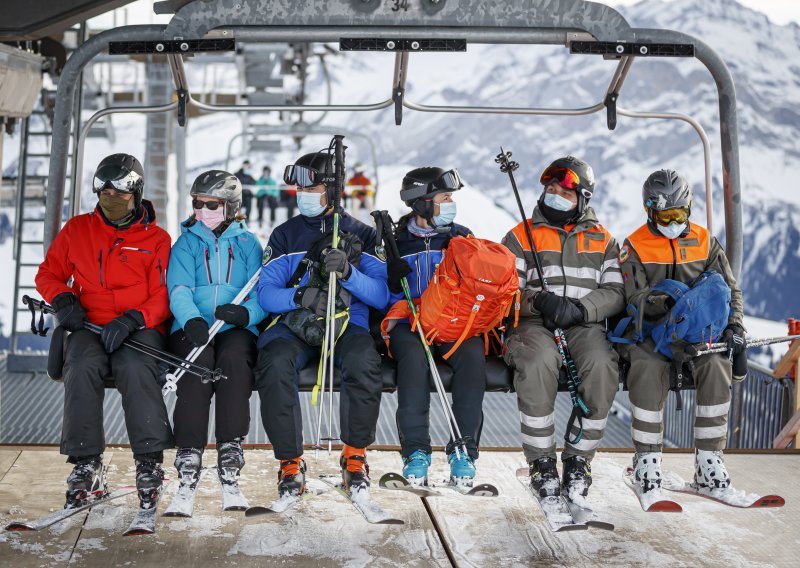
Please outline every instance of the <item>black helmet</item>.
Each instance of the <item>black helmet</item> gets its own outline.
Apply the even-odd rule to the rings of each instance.
[[[554,181],[558,183],[564,188],[575,190],[578,198],[576,218],[579,218],[583,213],[588,202],[593,195],[595,187],[595,177],[591,166],[581,159],[571,156],[565,156],[554,161],[543,171],[540,177],[540,183],[545,186]]]
[[[94,175],[93,184],[93,191],[98,194],[104,189],[112,189],[121,193],[132,193],[134,197],[134,206],[136,210],[141,206],[144,183],[144,173],[142,165],[134,156],[123,153],[118,153],[106,157],[99,163]]]
[[[432,219],[434,215],[434,205],[431,198],[436,194],[456,191],[464,187],[457,169],[445,170],[438,167],[422,167],[410,171],[403,177],[400,193],[400,197],[406,205],[411,207],[414,212],[433,224]]]
[[[237,177],[228,172],[220,170],[209,170],[199,175],[195,180],[190,191],[190,196],[202,196],[211,197],[225,201],[225,217],[226,221],[230,221],[234,219],[241,203],[242,189],[241,183]]]
[[[329,205],[333,203],[336,178],[335,173],[335,163],[333,155],[326,149],[319,152],[311,153],[302,156],[292,165],[286,167],[284,173],[284,182],[288,185],[294,185],[300,187],[310,187],[321,183],[325,184],[327,201]]]

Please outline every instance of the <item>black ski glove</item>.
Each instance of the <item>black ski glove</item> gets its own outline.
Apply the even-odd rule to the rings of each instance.
[[[568,329],[578,324],[586,322],[586,311],[578,300],[558,296],[553,293],[548,291],[537,294],[534,299],[534,307],[541,312],[545,326],[552,331],[556,328]]]
[[[101,335],[101,340],[107,353],[111,353],[117,350],[132,333],[145,327],[145,322],[142,313],[137,310],[128,310],[123,315],[119,316],[104,326]]]
[[[722,341],[726,343],[728,350],[727,355],[730,360],[733,360],[733,357],[745,351],[747,343],[746,341],[744,328],[738,324],[729,324],[722,334]]]
[[[184,326],[184,332],[187,338],[194,346],[199,348],[207,343],[209,339],[209,326],[203,317],[196,317],[187,321]]]
[[[214,313],[215,318],[238,327],[243,328],[247,327],[249,323],[249,312],[244,306],[229,303],[217,307]]]
[[[75,294],[71,292],[64,292],[55,297],[52,302],[59,325],[68,331],[73,332],[84,328],[84,324],[87,319],[85,311]]]
[[[644,316],[649,319],[658,319],[668,313],[675,304],[675,302],[672,297],[662,292],[652,292],[646,297],[644,305]]]
[[[387,265],[388,287],[392,293],[402,293],[403,291],[401,280],[412,272],[410,265],[402,258],[388,260]]]
[[[533,307],[540,312],[543,317],[553,317],[560,304],[560,298],[552,292],[548,291],[540,291],[533,296]]]
[[[298,288],[294,295],[293,300],[298,307],[306,308],[313,312],[319,317],[325,317],[327,305],[327,293],[319,288],[313,287],[303,286]]]
[[[325,275],[329,275],[332,273],[337,273],[337,276],[343,280],[347,280],[351,272],[351,267],[349,263],[347,253],[343,250],[337,248],[328,250],[323,259],[324,268],[323,269]]]
[[[732,380],[735,384],[745,380],[748,372],[748,363],[746,350],[744,350],[733,356],[732,365]]]

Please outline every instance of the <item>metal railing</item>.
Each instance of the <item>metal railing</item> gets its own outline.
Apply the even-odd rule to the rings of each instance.
[[[769,369],[750,362],[747,379],[733,390],[732,410],[728,427],[728,446],[748,449],[771,448],[773,440],[793,414],[794,385],[791,380],[774,378]],[[665,409],[664,439],[666,447],[694,448],[694,425],[695,391],[681,391],[684,408],[680,413],[676,411],[676,398],[674,393],[670,393]],[[738,412],[738,419],[734,418]]]

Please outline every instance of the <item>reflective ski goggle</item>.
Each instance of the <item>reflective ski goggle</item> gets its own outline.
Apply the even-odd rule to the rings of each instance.
[[[116,165],[110,165],[99,169],[96,173],[93,182],[93,190],[96,194],[107,189],[111,189],[121,193],[133,193],[142,189],[144,184],[144,180],[142,176],[135,171]]]
[[[550,183],[555,182],[567,189],[577,191],[581,191],[582,195],[588,199],[592,196],[591,192],[581,186],[580,176],[575,172],[569,168],[557,166],[550,166],[545,169],[540,178],[540,183],[545,186],[549,185]]]
[[[678,207],[659,211],[652,211],[653,219],[659,224],[663,226],[667,226],[672,223],[684,224],[689,220],[689,207]]]
[[[285,168],[283,179],[287,185],[293,185],[302,188],[312,187],[324,183],[326,184],[335,182],[335,177],[333,173],[329,172],[321,172],[316,169],[300,165],[290,165]]]
[[[223,202],[217,201],[203,201],[196,199],[192,199],[192,207],[195,209],[201,209],[204,207],[212,211],[216,210],[223,205]]]
[[[431,183],[435,191],[455,191],[461,189],[464,185],[457,170],[456,169],[452,169],[445,172]]]

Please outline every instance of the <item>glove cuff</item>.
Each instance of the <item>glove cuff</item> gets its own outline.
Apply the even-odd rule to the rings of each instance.
[[[302,298],[304,294],[307,287],[306,286],[302,286],[297,288],[293,296],[293,301],[296,307],[298,308],[302,307]]]
[[[67,306],[78,302],[77,296],[72,292],[63,292],[59,294],[52,300],[51,305],[55,310],[59,310]]]
[[[138,330],[146,328],[146,323],[143,315],[139,310],[132,309],[125,312],[124,315],[132,321],[135,325],[134,329]]]

